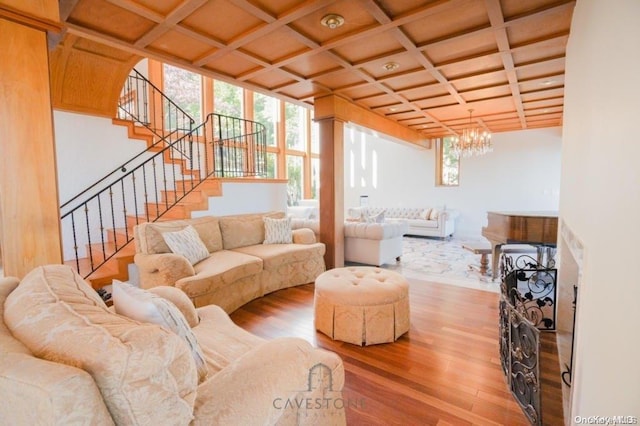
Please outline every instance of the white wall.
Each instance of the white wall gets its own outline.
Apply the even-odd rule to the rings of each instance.
[[[560,214],[562,220],[584,244],[584,256],[581,285],[578,298],[572,409],[571,416],[588,416],[623,415],[640,417],[640,364],[637,359],[640,349],[640,308],[640,280],[636,269],[640,236],[640,143],[637,130],[640,111],[640,44],[640,3],[636,0],[618,0],[614,2],[578,1],[574,13],[567,53],[566,67]]]
[[[209,197],[209,209],[206,211],[197,211],[192,213],[192,217],[199,217],[209,215],[217,215],[215,216],[249,213],[258,213],[270,211],[286,211],[287,201],[287,182],[258,182],[254,183],[222,182],[222,197]]]
[[[146,149],[146,142],[128,139],[126,127],[113,125],[111,119],[54,110],[54,123],[58,176],[59,197],[62,204],[134,156]]]
[[[559,204],[561,139],[560,128],[543,129],[493,134],[494,151],[480,157],[462,158],[459,187],[435,187],[435,149],[424,150],[405,144],[394,142],[386,136],[366,132],[349,125],[345,132],[345,208],[359,204],[359,196],[369,195],[369,204],[375,206],[401,206],[414,207],[445,206],[459,211],[460,215],[456,224],[456,236],[480,236],[482,226],[486,226],[486,213],[490,210],[558,210]]]

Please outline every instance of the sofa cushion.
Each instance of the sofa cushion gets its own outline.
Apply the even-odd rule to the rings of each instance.
[[[152,222],[140,224],[134,227],[136,250],[137,252],[147,254],[168,253],[172,252],[162,237],[162,233],[180,231],[189,225],[193,226],[210,253],[217,251],[222,249],[222,238],[218,221],[216,217],[207,216],[199,218],[161,222]]]
[[[209,253],[207,248],[199,237],[197,231],[190,225],[181,230],[173,232],[165,232],[161,234],[166,243],[173,253],[178,254],[184,257],[193,265],[205,258],[208,257]]]
[[[434,220],[410,219],[408,222],[409,226],[413,228],[425,228],[434,229],[438,228],[439,224],[438,221]]]
[[[187,344],[192,355],[197,369],[199,382],[205,380],[208,373],[203,354],[193,333],[187,321],[178,308],[171,302],[155,294],[114,279],[112,293],[113,303],[116,313],[138,321],[156,324],[176,334]]]
[[[5,322],[13,334],[38,357],[80,368],[88,372],[93,378],[101,392],[107,407],[116,424],[161,424],[169,418],[176,423],[187,424],[191,421],[197,386],[197,376],[194,362],[186,346],[178,336],[153,324],[139,323],[111,312],[93,289],[70,267],[61,264],[36,268],[24,277],[20,284],[7,298],[5,304]]]
[[[433,208],[430,213],[429,218],[429,220],[438,220],[440,212],[437,209]]]
[[[259,274],[262,271],[263,263],[261,259],[254,256],[249,256],[245,254],[227,250],[223,250],[211,254],[208,258],[194,265],[196,275],[178,280],[174,285],[183,291],[192,299],[217,290],[243,278]]]
[[[192,328],[198,325],[200,321],[198,314],[192,302],[186,294],[181,290],[172,286],[162,285],[153,288],[145,289],[149,292],[157,295],[173,303],[180,311],[191,328]]]
[[[312,244],[277,244],[257,245],[238,248],[233,251],[261,258],[263,262],[263,266],[265,270],[276,270],[281,264],[303,261],[313,256],[323,256],[325,251],[325,246],[321,243],[316,243]]]
[[[277,219],[285,217],[284,212],[272,212],[263,214],[250,214],[227,216],[219,217],[219,221],[223,244],[224,249],[231,250],[236,248],[258,244],[262,244],[265,238],[265,233],[263,217],[277,218]]]
[[[408,226],[406,221],[402,220],[395,221],[391,221],[379,224],[377,223],[368,223],[346,222],[344,228],[344,234],[346,238],[355,238],[375,240],[383,240],[398,237],[400,237],[407,232]]]
[[[265,229],[265,238],[262,244],[288,244],[292,243],[292,239],[291,218],[288,217],[280,219],[276,219],[268,217],[263,218]]]

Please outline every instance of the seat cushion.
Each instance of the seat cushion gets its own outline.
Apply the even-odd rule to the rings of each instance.
[[[323,256],[325,251],[325,245],[321,243],[316,243],[312,244],[266,244],[244,247],[235,249],[234,251],[240,253],[261,258],[263,262],[263,268],[266,270],[275,270],[280,266],[286,263],[290,263],[307,260],[311,257]]]
[[[262,244],[265,238],[265,227],[263,217],[268,217],[278,219],[285,218],[284,212],[271,212],[263,214],[247,214],[241,215],[223,216],[219,218],[224,249],[231,250],[240,247],[248,246],[256,244]]]
[[[5,304],[5,322],[13,334],[40,358],[81,368],[93,377],[116,424],[161,424],[169,418],[177,424],[188,424],[191,420],[197,385],[197,377],[195,365],[187,346],[178,336],[154,324],[139,323],[111,312],[93,289],[70,267],[61,264],[35,268],[7,298]]]
[[[195,275],[178,280],[175,284],[176,287],[181,289],[192,299],[205,294],[213,292],[243,278],[258,274],[262,271],[263,263],[260,258],[229,250],[223,250],[213,253],[208,257],[194,266]]]
[[[418,228],[428,228],[433,229],[438,228],[438,221],[436,220],[413,219],[408,222],[411,227]]]

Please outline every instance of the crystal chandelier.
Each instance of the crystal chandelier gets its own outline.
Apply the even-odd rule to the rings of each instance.
[[[469,126],[462,131],[462,136],[454,138],[452,150],[459,157],[469,157],[475,155],[479,156],[492,151],[491,138],[491,134],[487,131],[473,126],[472,121],[472,115],[473,109],[469,109]]]

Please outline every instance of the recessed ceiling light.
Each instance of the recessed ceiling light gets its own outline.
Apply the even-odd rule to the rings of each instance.
[[[399,64],[395,62],[388,62],[384,64],[381,67],[388,71],[392,71],[397,69],[399,68]]]
[[[394,112],[398,110],[398,108],[396,107],[391,107],[390,106],[389,111]]]
[[[329,28],[330,29],[334,29],[339,27],[343,25],[345,21],[343,17],[337,14],[326,14],[321,20],[321,24]]]
[[[545,80],[539,83],[539,84],[543,86],[548,86],[556,82],[554,81],[556,80]]]

